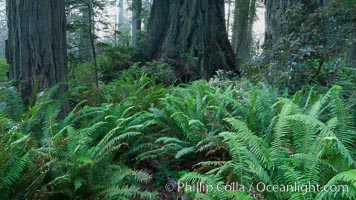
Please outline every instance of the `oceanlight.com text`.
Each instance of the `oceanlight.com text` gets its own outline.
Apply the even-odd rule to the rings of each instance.
[[[237,182],[229,183],[219,183],[215,185],[212,185],[196,182],[197,183],[179,182],[175,185],[167,184],[165,188],[167,191],[171,191],[176,190],[179,192],[185,191],[186,192],[211,193],[209,192],[228,192],[232,191],[241,192],[254,192],[252,191],[261,192],[269,192],[273,193],[278,192],[282,193],[286,192],[290,192],[295,193],[293,192],[301,193],[305,194],[311,192],[329,192],[333,193],[340,192],[344,192],[348,193],[349,190],[348,185],[326,185],[322,186],[318,184],[311,184],[310,182],[306,184],[302,184],[296,183],[287,185],[279,184],[268,184],[261,182],[247,186],[243,184]]]

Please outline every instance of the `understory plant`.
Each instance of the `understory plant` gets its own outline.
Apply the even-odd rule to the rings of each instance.
[[[9,86],[1,86],[0,91],[0,178],[1,199],[154,199],[177,198],[204,199],[344,199],[356,197],[355,155],[356,141],[354,114],[354,92],[344,92],[340,86],[334,86],[325,91],[319,88],[306,87],[291,96],[279,92],[267,84],[261,83],[253,84],[247,80],[229,81],[224,80],[196,81],[185,85],[165,87],[161,84],[157,84],[150,78],[143,76],[138,79],[128,78],[115,81],[105,86],[101,102],[92,103],[85,100],[80,102],[62,119],[57,118],[61,108],[62,98],[53,98],[56,87],[38,94],[34,106],[24,106],[16,88]],[[281,187],[290,185],[319,186],[319,190],[282,191]],[[184,183],[186,187],[167,191],[163,188],[167,183],[172,184]],[[325,190],[329,186],[345,186],[334,192]],[[267,185],[280,187],[277,191],[265,190]]]
[[[201,162],[197,165],[202,173],[191,172],[179,178],[181,182],[196,183],[211,185],[238,183],[238,188],[232,193],[214,190],[210,193],[204,193],[200,191],[186,191],[196,198],[232,198],[239,199],[242,194],[258,199],[340,199],[355,198],[356,193],[355,158],[355,136],[353,115],[350,111],[353,105],[347,105],[342,99],[340,86],[334,86],[325,94],[315,95],[315,91],[311,89],[305,96],[303,92],[296,93],[292,99],[282,98],[274,103],[273,108],[276,112],[275,116],[271,119],[268,134],[261,135],[254,130],[254,126],[248,123],[247,119],[240,119],[236,117],[229,117],[224,120],[230,124],[229,129],[218,134],[232,159],[218,161],[214,160]],[[266,191],[266,185],[279,187],[274,191]],[[286,186],[293,186],[294,190],[286,190]],[[326,190],[331,187],[334,191]],[[300,190],[297,186],[305,188]]]

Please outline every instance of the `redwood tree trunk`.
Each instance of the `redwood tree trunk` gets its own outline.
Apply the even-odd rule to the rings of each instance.
[[[230,70],[238,72],[236,65],[235,58],[226,31],[224,15],[224,0],[154,0],[153,2],[148,33],[148,37],[146,41],[147,47],[147,56],[152,59],[167,59],[179,61],[178,63],[185,63],[184,69],[189,67],[189,72],[191,76],[195,76],[202,77],[206,79],[210,78],[218,69]],[[190,61],[188,60],[196,60],[196,63],[187,65]]]
[[[90,17],[91,8],[90,3],[82,3],[82,7],[80,9],[81,13],[81,17],[80,22],[81,20],[80,29],[80,35],[79,48],[79,52],[81,56],[81,62],[83,63],[91,61],[93,56],[92,53],[91,48],[91,44],[90,37],[91,39],[90,33],[91,35],[92,30],[90,30],[90,24],[92,20]]]
[[[282,21],[281,17],[283,17],[283,14],[287,9],[292,7],[302,2],[300,1],[302,0],[281,1],[271,0],[267,0],[265,1],[266,7],[266,12],[265,14],[266,24],[265,41],[268,42],[274,43],[284,35],[288,33],[288,30],[284,29],[282,26]]]
[[[252,27],[254,20],[256,9],[255,11],[256,4],[256,0],[236,0],[235,2],[234,23],[233,28],[232,45],[233,49],[239,59],[249,59],[251,54],[252,32]]]
[[[119,9],[118,10],[118,31],[122,31],[123,30],[122,28],[126,21],[124,15],[124,0],[119,0],[118,5]]]
[[[7,0],[7,10],[9,34],[8,39],[8,48],[7,57],[9,65],[9,73],[10,79],[16,80],[20,80],[21,94],[26,102],[26,97],[41,91],[58,83],[67,81],[67,65],[66,42],[66,34],[65,0],[19,0],[17,1]],[[67,87],[61,87],[58,92],[58,95],[65,91]]]
[[[227,10],[228,14],[227,12],[226,28],[228,35],[230,31],[230,25],[231,11],[231,6],[232,0],[227,0]]]
[[[132,5],[133,9],[132,10],[132,35],[133,45],[137,45],[138,33],[141,29],[141,25],[142,21],[141,19],[142,7],[142,0],[133,0]]]

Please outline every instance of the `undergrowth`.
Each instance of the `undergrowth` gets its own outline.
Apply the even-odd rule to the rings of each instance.
[[[291,96],[281,94],[269,85],[264,83],[252,84],[248,80],[228,81],[217,79],[210,81],[196,81],[186,85],[166,87],[143,75],[137,79],[128,78],[108,83],[100,94],[100,101],[89,101],[84,98],[77,102],[70,113],[63,119],[58,119],[62,99],[52,99],[57,87],[38,94],[35,106],[25,107],[15,87],[4,85],[0,86],[0,199],[155,199],[178,198],[201,199],[339,199],[356,198],[355,150],[356,146],[354,102],[355,94],[349,91],[345,93],[340,86],[333,86],[325,92],[318,88],[305,87]],[[268,185],[318,185],[322,188],[328,185],[347,185],[348,191],[342,190],[333,193],[325,191],[261,191],[261,183]],[[193,190],[188,187],[171,190],[164,189],[167,183],[172,184],[182,183],[202,186]],[[239,188],[222,192],[214,186],[224,186],[238,182]]]

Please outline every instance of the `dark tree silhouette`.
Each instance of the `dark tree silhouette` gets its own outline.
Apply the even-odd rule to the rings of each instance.
[[[7,45],[7,60],[9,64],[9,79],[20,81],[21,94],[26,103],[30,103],[28,97],[47,88],[54,86],[55,84],[67,81],[66,29],[65,0],[27,0],[15,1],[7,0],[7,10],[9,34]],[[59,88],[58,95],[62,94],[66,90],[65,86]]]

